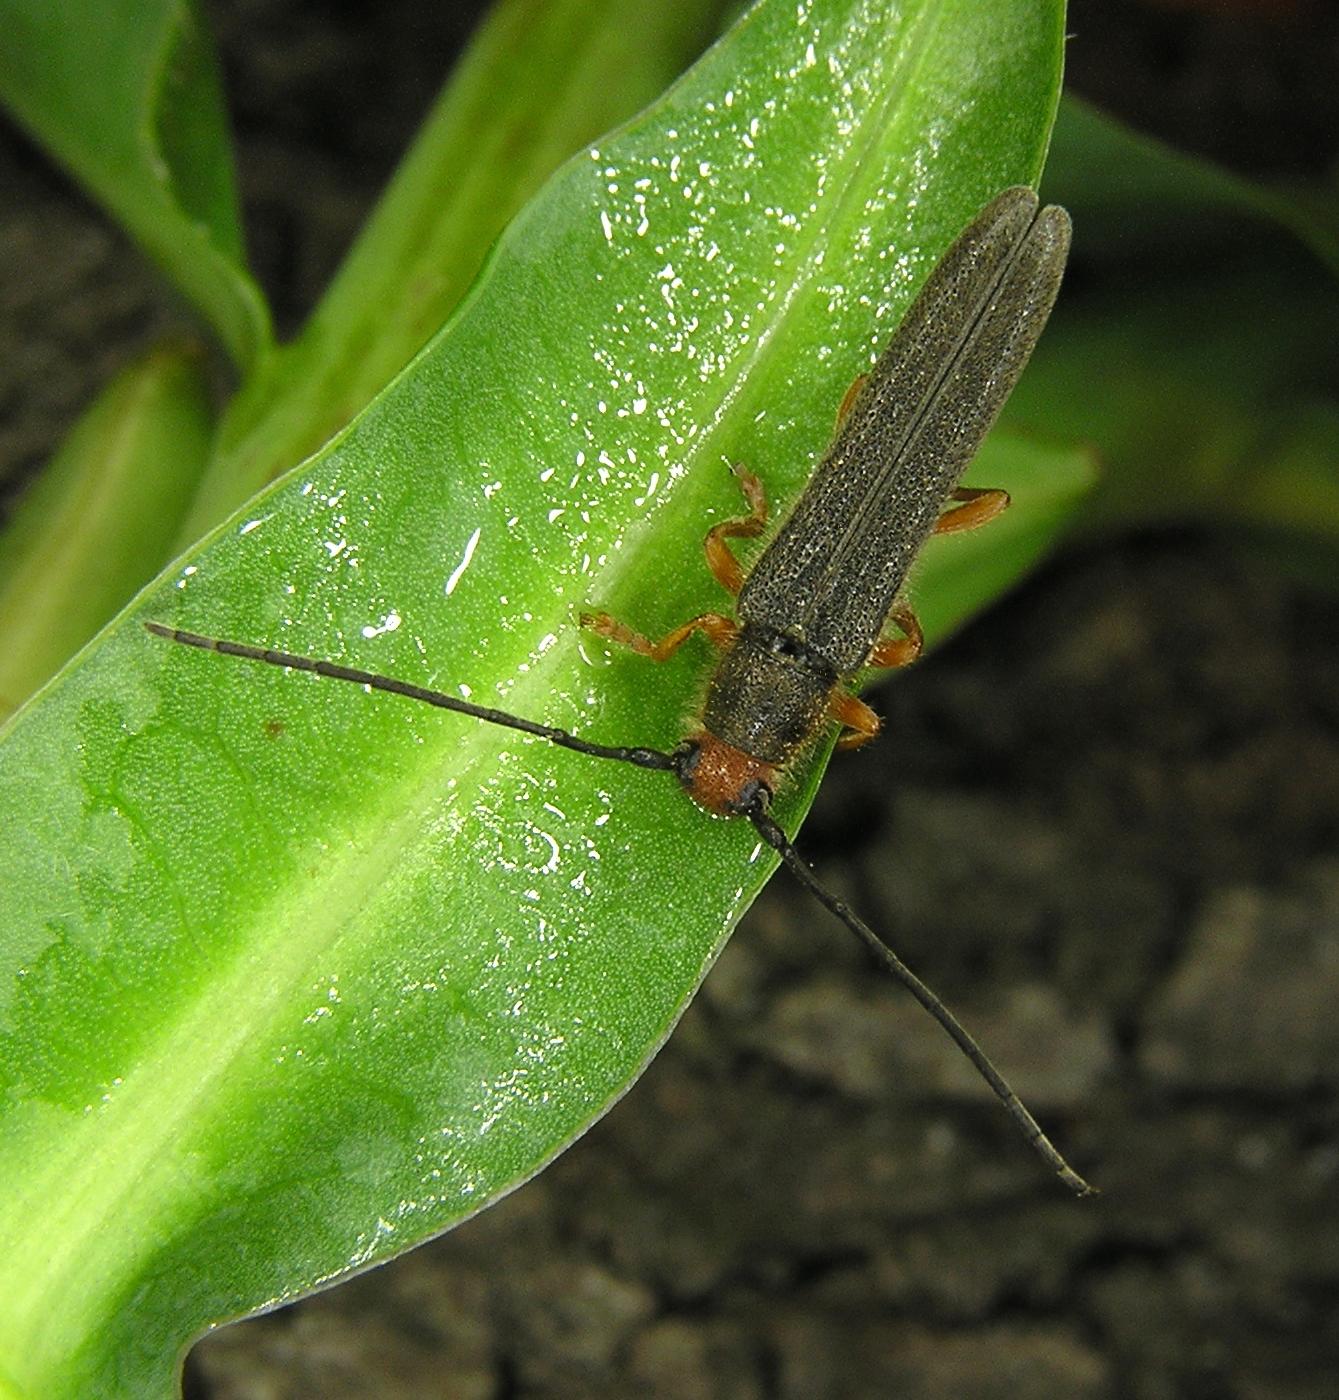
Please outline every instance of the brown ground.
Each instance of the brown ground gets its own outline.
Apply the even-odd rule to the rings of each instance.
[[[1339,612],[1218,540],[1180,533],[1086,546],[1048,567],[1012,601],[874,698],[888,722],[880,744],[837,762],[802,839],[809,853],[970,1021],[1105,1197],[1078,1205],[1040,1174],[933,1029],[779,878],[757,904],[667,1048],[628,1099],[548,1172],[465,1228],[339,1290],[216,1335],[192,1354],[186,1380],[194,1400],[300,1397],[829,1397],[1329,1400],[1339,1369],[1339,843]],[[438,82],[454,14],[410,25],[408,3],[343,13],[293,0],[211,2],[235,90],[256,253],[288,323],[309,303]],[[132,254],[16,137],[5,141],[0,334],[0,452],[9,471],[40,460],[75,404],[176,315]],[[1234,67],[1217,81],[1232,97],[1219,128],[1199,108],[1207,51],[1262,55],[1268,46],[1227,39],[1186,7],[1164,6],[1096,68],[1102,85],[1160,92],[1230,146],[1245,98]],[[372,118],[339,102],[351,81],[387,97]],[[1111,5],[1074,7],[1071,30],[1107,33]],[[1305,90],[1314,44],[1273,85]]]

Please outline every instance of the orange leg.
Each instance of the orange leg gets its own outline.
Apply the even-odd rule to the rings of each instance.
[[[1009,492],[995,488],[971,488],[961,487],[952,492],[952,499],[962,503],[944,511],[934,528],[933,534],[953,533],[977,528],[999,515],[1010,503]]]
[[[838,690],[833,695],[828,704],[828,717],[843,726],[843,732],[837,743],[837,748],[845,750],[860,746],[875,738],[881,727],[881,719],[867,704],[849,692]]]
[[[892,668],[904,666],[917,659],[923,649],[924,641],[922,629],[917,618],[908,604],[899,602],[890,612],[889,617],[905,635],[901,637],[880,639],[871,653],[866,665],[882,668]]]
[[[580,624],[607,639],[629,647],[636,652],[655,661],[665,661],[696,631],[702,631],[715,646],[722,647],[738,636],[738,624],[731,619],[714,613],[707,613],[694,618],[671,631],[656,643],[605,613],[581,613]]]
[[[768,518],[768,507],[764,488],[758,477],[740,465],[732,467],[751,512],[748,516],[725,521],[711,528],[704,539],[704,549],[709,569],[717,580],[732,596],[738,594],[744,581],[743,570],[726,543],[727,538],[752,538],[762,533]]]
[[[867,383],[869,378],[869,374],[861,374],[854,379],[848,388],[839,406],[836,418],[836,428],[839,429],[847,416],[856,399]]]

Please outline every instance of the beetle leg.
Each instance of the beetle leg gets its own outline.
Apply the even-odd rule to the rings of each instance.
[[[738,624],[732,619],[713,613],[703,614],[688,621],[654,642],[605,613],[582,613],[580,619],[581,625],[607,639],[629,647],[636,652],[655,661],[666,661],[694,631],[702,631],[715,646],[722,647],[735,639],[739,630]]]
[[[900,637],[881,639],[872,650],[866,664],[873,667],[892,668],[907,665],[920,655],[924,640],[920,623],[909,604],[900,601],[889,611],[889,619],[905,634]],[[840,749],[851,749],[867,743],[877,735],[881,726],[881,719],[867,704],[851,693],[838,689],[830,699],[827,712],[829,718],[841,724],[844,730],[836,745]]]
[[[835,428],[839,430],[856,399],[867,383],[869,378],[869,374],[861,374],[856,377],[846,391],[837,411]]]
[[[843,726],[843,732],[837,743],[839,749],[851,749],[864,744],[875,738],[881,727],[880,717],[864,702],[853,694],[840,689],[835,691],[828,704],[827,717]]]
[[[764,488],[759,477],[738,464],[732,467],[750,510],[749,515],[725,521],[711,528],[704,538],[704,549],[709,569],[717,580],[732,596],[738,594],[744,581],[743,570],[726,542],[727,538],[752,538],[760,534],[765,527],[768,517],[768,507]]]
[[[945,534],[974,529],[996,517],[1011,503],[1008,491],[996,488],[975,488],[959,487],[952,494],[952,500],[962,503],[944,511],[934,527],[933,534]]]
[[[874,646],[866,664],[873,667],[892,668],[904,666],[917,659],[923,649],[924,641],[922,629],[911,607],[905,603],[898,603],[890,610],[889,617],[903,632],[903,637],[883,638]]]

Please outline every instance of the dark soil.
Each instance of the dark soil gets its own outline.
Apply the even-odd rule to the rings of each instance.
[[[195,1348],[186,1375],[193,1400],[299,1397],[787,1397],[1329,1400],[1339,1385],[1339,609],[1208,535],[1165,534],[1086,545],[1057,560],[991,615],[874,697],[887,722],[880,744],[836,762],[802,840],[808,853],[970,1023],[1103,1197],[1079,1204],[1043,1175],[938,1032],[780,877],[745,921],[667,1048],[621,1105],[540,1178],[453,1234],[331,1292],[220,1333]],[[299,0],[234,0],[206,5],[223,41],[257,261],[288,327],[310,304],[436,89],[467,16],[452,6],[320,6]],[[0,449],[6,471],[27,472],[109,371],[181,318],[134,254],[17,135],[3,143]],[[1256,170],[1268,165],[1255,102],[1272,93],[1282,169],[1320,168],[1327,152],[1297,156],[1332,109],[1303,99],[1336,25],[1318,6],[1140,6],[1095,0],[1072,7],[1073,67],[1099,95],[1153,93],[1163,135]],[[1222,52],[1258,60],[1249,93]]]

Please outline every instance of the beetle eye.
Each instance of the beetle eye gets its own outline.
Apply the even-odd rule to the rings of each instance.
[[[742,814],[755,810],[766,811],[773,795],[772,789],[762,779],[751,779],[741,788],[737,798],[731,805],[733,811]]]
[[[692,740],[685,740],[674,749],[671,755],[673,766],[672,770],[683,783],[688,784],[700,762],[701,752],[700,745]]]

